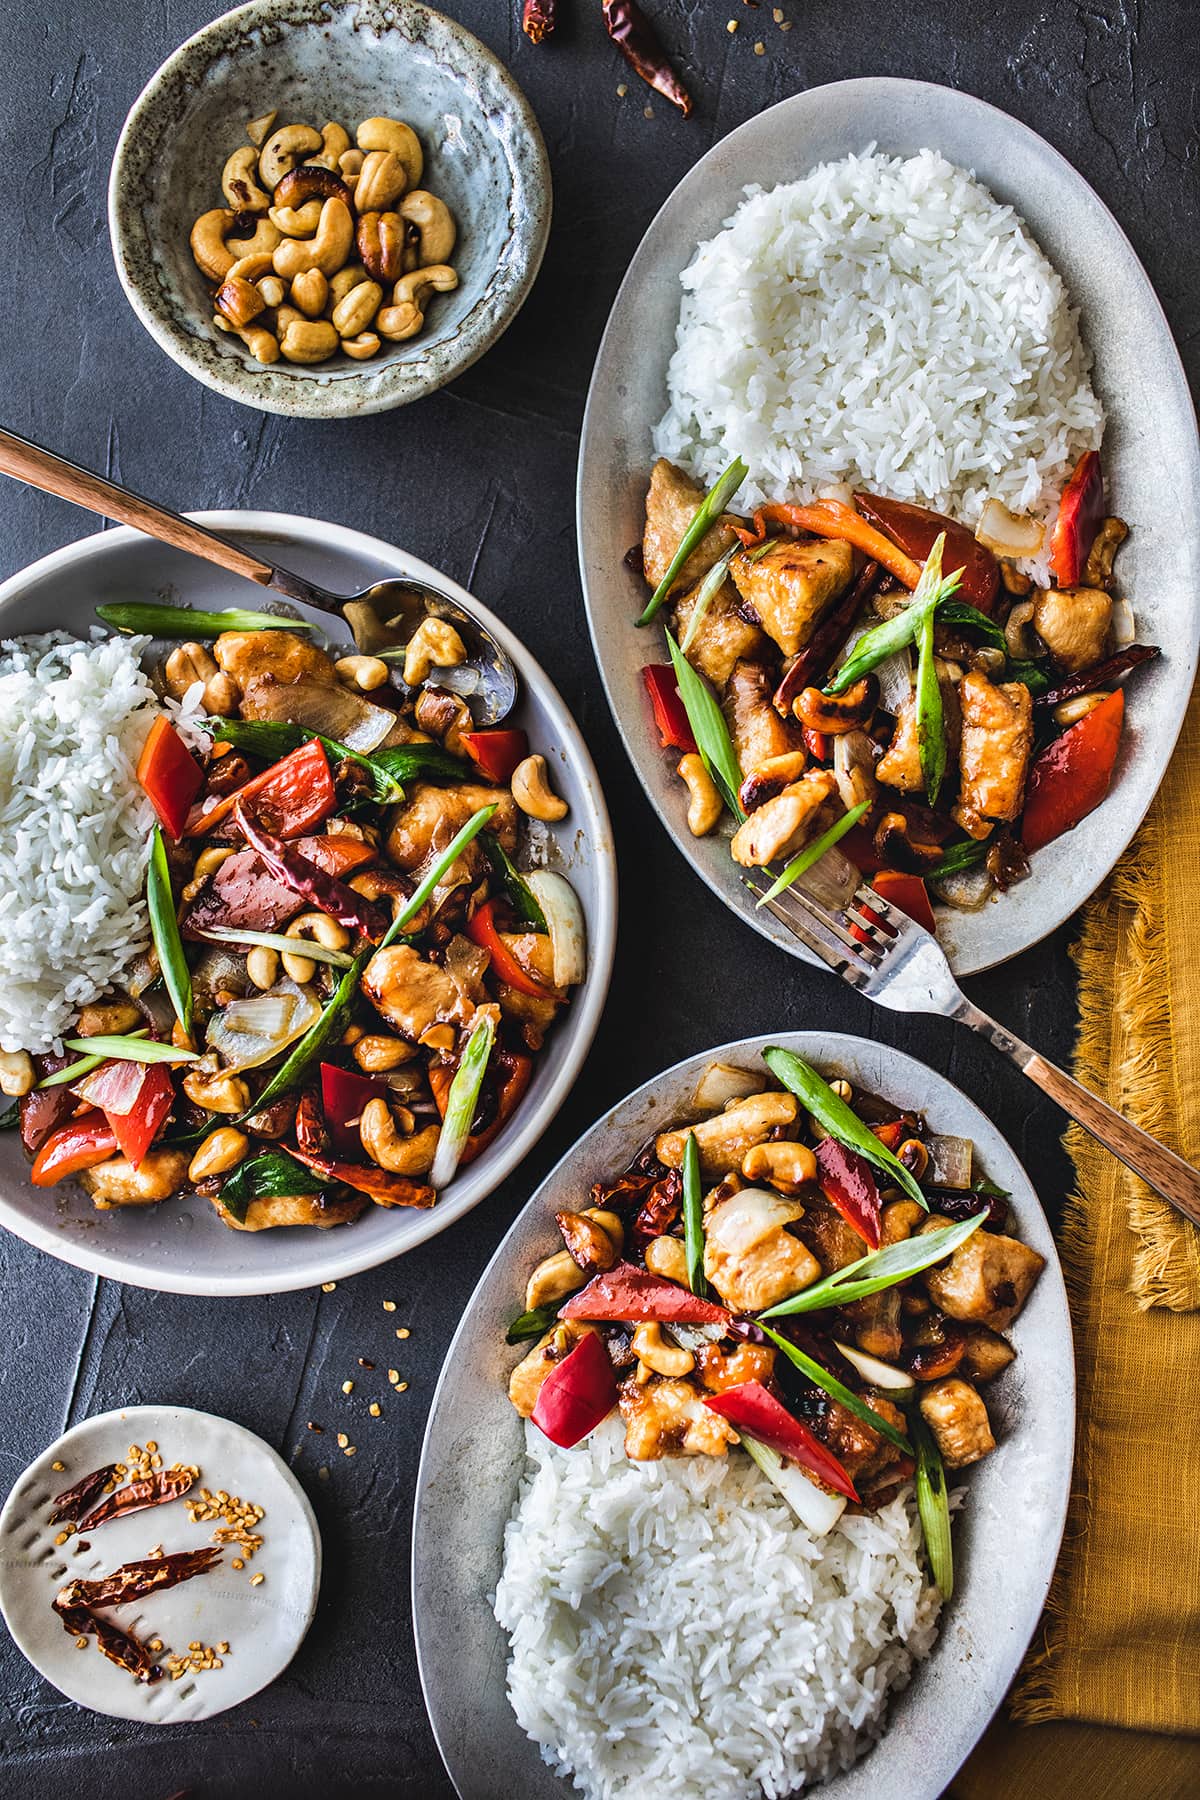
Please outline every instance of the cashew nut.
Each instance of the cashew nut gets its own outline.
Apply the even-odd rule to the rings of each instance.
[[[442,200],[426,190],[418,189],[407,194],[397,209],[401,218],[414,227],[418,235],[419,253],[419,267],[447,263],[455,245],[456,227],[452,214]]]
[[[188,1168],[188,1178],[194,1185],[211,1176],[227,1173],[243,1160],[249,1146],[249,1137],[233,1127],[220,1127],[205,1137],[196,1151]]]
[[[654,1372],[667,1377],[679,1378],[690,1374],[696,1364],[692,1353],[676,1345],[669,1345],[663,1337],[661,1325],[648,1322],[638,1326],[633,1335],[632,1348],[639,1360]]]
[[[321,134],[308,125],[292,124],[279,129],[264,144],[259,156],[259,174],[264,185],[273,192],[280,181],[303,158],[324,148]]]
[[[929,1153],[925,1144],[918,1138],[909,1138],[902,1142],[896,1152],[897,1157],[918,1181],[925,1175],[929,1164]]]
[[[405,274],[405,262],[408,243],[405,222],[398,211],[359,213],[356,237],[358,253],[369,274],[377,281],[393,283]]]
[[[175,699],[182,699],[197,682],[203,683],[203,700],[206,711],[228,717],[237,707],[240,696],[233,679],[221,671],[204,644],[189,641],[176,646],[167,659],[164,670],[164,680],[168,691]]]
[[[351,289],[349,293],[335,305],[332,314],[332,323],[342,338],[355,338],[367,329],[379,308],[383,295],[382,287],[374,280],[364,280]]]
[[[646,1266],[652,1273],[687,1286],[688,1268],[685,1245],[681,1239],[664,1234],[651,1240],[645,1247],[644,1256]]]
[[[710,832],[718,822],[723,810],[723,801],[700,755],[694,752],[684,755],[678,764],[677,772],[687,785],[690,797],[687,813],[687,822],[692,836],[701,837]]]
[[[419,686],[429,675],[432,669],[459,666],[467,661],[467,651],[459,632],[447,621],[433,617],[426,617],[419,626],[406,647],[403,675],[404,683],[411,687]]]
[[[568,811],[567,803],[554,794],[549,784],[544,756],[534,753],[518,764],[512,775],[510,784],[513,797],[520,809],[529,816],[547,822],[555,822],[562,819]]]
[[[262,991],[266,991],[273,987],[278,977],[279,963],[279,954],[274,948],[257,944],[249,952],[246,959],[247,975],[254,986]]]
[[[219,312],[224,316],[238,329],[245,327],[264,310],[266,304],[258,290],[251,282],[229,275],[216,294],[214,302]]]
[[[259,292],[268,307],[276,307],[283,303],[287,291],[281,278],[271,274],[265,276],[256,283]]]
[[[236,261],[248,257],[271,253],[280,241],[280,231],[267,215],[257,215],[254,232],[248,236],[227,228],[226,248]]]
[[[247,327],[239,329],[230,325],[218,314],[215,321],[242,339],[256,360],[263,364],[272,364],[278,360],[280,349],[278,339],[269,329],[252,324]],[[210,705],[209,711],[222,710]],[[227,712],[232,711],[230,707],[223,709]]]
[[[1005,638],[1009,653],[1015,660],[1026,660],[1039,654],[1040,648],[1030,631],[1036,604],[1034,597],[1020,601],[1012,607],[1004,627]]]
[[[235,150],[225,163],[221,179],[222,192],[234,211],[263,212],[270,206],[270,197],[257,183],[255,176],[258,164],[258,152],[251,144]]]
[[[310,268],[296,275],[291,284],[290,297],[295,306],[309,318],[317,318],[323,312],[328,298],[329,288],[327,277],[319,268]]]
[[[272,270],[272,257],[269,251],[240,256],[228,271],[227,280],[241,280],[258,284],[263,277],[269,277]]]
[[[292,363],[309,364],[323,361],[337,350],[339,341],[336,331],[331,324],[323,320],[302,321],[289,324],[280,342],[280,348],[284,357]]]
[[[293,279],[307,269],[318,268],[328,278],[344,265],[349,256],[353,240],[353,224],[349,208],[337,197],[325,201],[316,235],[309,240],[287,238],[277,246],[273,259],[275,272],[286,279]]]
[[[525,1296],[526,1310],[532,1310],[563,1298],[583,1287],[587,1278],[569,1253],[565,1249],[540,1262],[528,1278]]]
[[[368,1101],[361,1115],[359,1131],[363,1148],[372,1161],[389,1172],[406,1175],[426,1174],[432,1166],[440,1134],[440,1125],[434,1124],[405,1138],[400,1135],[385,1099],[378,1097]]]
[[[285,206],[273,206],[267,216],[283,235],[293,238],[309,238],[315,233],[320,223],[324,203],[321,198],[317,197],[309,200],[299,207]]]
[[[277,111],[271,111],[249,122],[246,128],[246,134],[251,144],[260,149],[274,127],[278,116]]]
[[[1098,690],[1091,693],[1062,702],[1053,709],[1053,716],[1056,723],[1065,726],[1078,722],[1111,696],[1111,690]]]
[[[618,1248],[598,1218],[567,1210],[556,1213],[556,1221],[562,1234],[565,1246],[577,1264],[589,1276],[611,1269],[617,1259]]]
[[[79,1015],[76,1026],[76,1035],[82,1037],[113,1035],[122,1035],[134,1029],[143,1022],[140,1010],[132,1001],[115,1001],[94,1003],[84,1006]]]
[[[391,1071],[412,1059],[416,1054],[416,1048],[404,1040],[380,1034],[365,1034],[354,1043],[353,1055],[360,1068],[369,1073],[383,1073]]]
[[[420,182],[424,166],[422,149],[416,133],[404,122],[387,117],[377,116],[362,121],[356,132],[356,142],[359,149],[365,152],[389,151],[398,158],[404,168],[407,187],[414,187]]]
[[[339,659],[335,664],[335,673],[345,682],[367,692],[373,691],[387,682],[389,673],[387,664],[380,658],[363,655],[351,655]]]
[[[317,163],[304,163],[284,176],[278,185],[274,195],[275,206],[282,209],[293,209],[307,204],[314,198],[323,201],[336,197],[349,206],[352,200],[351,191],[339,175],[329,168]]]
[[[341,923],[320,911],[310,911],[297,916],[286,927],[285,935],[290,938],[302,939],[307,938],[329,949],[344,950],[350,940],[349,932]],[[312,959],[284,951],[282,961],[285,973],[297,984],[302,985],[312,979],[315,972],[315,964]]]
[[[367,278],[367,271],[361,263],[349,263],[335,273],[330,280],[330,298],[331,306],[335,307],[357,286]]]
[[[352,148],[342,154],[339,160],[339,172],[345,182],[353,188],[360,172],[366,155],[361,149]]]
[[[221,282],[237,259],[227,248],[225,239],[233,220],[233,212],[225,208],[215,208],[204,213],[193,224],[189,238],[189,243],[193,257],[201,271],[210,281]]]
[[[394,341],[402,341],[417,334],[424,324],[425,309],[432,294],[452,291],[458,284],[457,273],[448,265],[434,265],[405,276],[396,282],[390,306],[381,310],[374,322],[380,334]]]
[[[813,1153],[804,1145],[790,1140],[757,1144],[747,1151],[741,1162],[741,1171],[748,1181],[755,1184],[764,1181],[787,1196],[791,1196],[816,1179],[816,1162]]]
[[[30,1092],[34,1083],[35,1072],[30,1056],[24,1051],[0,1052],[0,1093],[9,1097],[21,1097]]]
[[[211,1112],[236,1116],[245,1112],[249,1106],[250,1096],[248,1085],[244,1080],[225,1071],[211,1072],[193,1067],[184,1077],[182,1085],[188,1098],[198,1105]]]
[[[355,205],[360,212],[382,211],[392,207],[404,193],[408,184],[405,166],[395,154],[388,150],[377,150],[367,154],[354,186]]]
[[[201,852],[194,865],[191,879],[182,890],[182,897],[185,902],[194,899],[210,876],[234,853],[232,846],[211,846]],[[192,1047],[189,1045],[181,1045],[177,1047]]]
[[[355,360],[367,360],[376,354],[381,349],[381,340],[375,333],[367,331],[352,338],[342,340],[341,348],[345,354]]]
[[[344,127],[338,123],[331,121],[325,124],[322,129],[322,149],[320,155],[310,159],[315,163],[336,172],[339,167],[341,157],[349,150],[351,141],[348,133]]]

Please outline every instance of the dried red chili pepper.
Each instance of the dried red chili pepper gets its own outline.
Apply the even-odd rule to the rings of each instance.
[[[669,1232],[679,1220],[682,1207],[683,1186],[681,1172],[671,1169],[665,1176],[650,1187],[632,1226],[632,1234],[636,1243],[643,1244],[655,1237]]]
[[[368,1195],[380,1206],[431,1207],[435,1201],[435,1190],[430,1186],[370,1165],[357,1165],[317,1155],[298,1147],[289,1149],[289,1154],[325,1180],[336,1181]]]
[[[379,941],[387,929],[387,921],[382,911],[335,877],[326,873],[313,862],[251,820],[240,803],[235,803],[234,816],[247,840],[274,876],[343,925],[373,942]]]
[[[97,1469],[82,1477],[73,1485],[54,1497],[53,1504],[55,1509],[50,1516],[50,1523],[54,1524],[64,1521],[74,1521],[84,1514],[100,1496],[107,1485],[116,1475],[117,1464],[109,1464]]]
[[[687,117],[692,109],[691,98],[672,68],[651,23],[634,0],[603,0],[603,18],[609,35],[636,73]]]
[[[1112,685],[1115,681],[1135,667],[1162,654],[1157,646],[1131,644],[1110,658],[1088,670],[1069,676],[1040,695],[1034,695],[1034,708],[1049,708],[1067,701]]]
[[[172,1501],[187,1492],[196,1478],[190,1470],[178,1468],[155,1472],[151,1476],[131,1482],[107,1495],[84,1517],[78,1521],[78,1530],[93,1529],[117,1517],[125,1517],[145,1509]]]
[[[557,21],[557,0],[524,0],[522,20],[522,30],[534,44],[540,43],[554,32]]]
[[[862,608],[877,586],[881,573],[880,563],[869,560],[845,595],[816,629],[808,643],[788,668],[773,697],[773,706],[785,718],[791,718],[793,700],[808,686],[820,686],[824,681],[838,652],[842,647]]]
[[[77,1607],[95,1608],[120,1606],[172,1587],[207,1571],[220,1561],[222,1551],[217,1547],[205,1546],[199,1549],[140,1559],[120,1566],[109,1574],[93,1579],[75,1579],[61,1589],[53,1601],[54,1609],[60,1613]]]

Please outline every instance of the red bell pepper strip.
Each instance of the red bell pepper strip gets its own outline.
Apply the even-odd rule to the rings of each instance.
[[[651,705],[662,748],[674,748],[686,753],[697,753],[697,745],[678,689],[675,671],[672,665],[649,665],[642,668],[642,677]]]
[[[535,998],[554,1001],[560,998],[553,989],[544,985],[525,969],[504,941],[495,924],[495,917],[498,901],[494,897],[479,907],[467,925],[467,935],[477,944],[486,949],[490,957],[492,970],[500,981],[522,993]]]
[[[301,854],[330,876],[342,877],[380,859],[377,846],[354,839],[347,834],[334,832],[326,835],[305,836],[298,840],[296,847]]]
[[[192,804],[204,781],[203,772],[178,731],[164,714],[155,719],[144,745],[136,769],[136,779],[148,796],[164,828],[176,842],[183,836]]]
[[[852,1501],[859,1499],[849,1474],[837,1458],[758,1381],[749,1381],[705,1398],[705,1404],[740,1430],[759,1440],[818,1480],[824,1486]]]
[[[163,1064],[149,1065],[115,1059],[106,1063],[76,1085],[76,1092],[90,1103],[101,1108],[124,1156],[137,1168],[169,1116],[175,1099],[174,1086],[169,1069]]]
[[[864,1157],[829,1136],[816,1144],[817,1181],[827,1198],[872,1250],[879,1249],[881,1212],[879,1192],[871,1167]]]
[[[79,1116],[52,1133],[44,1142],[33,1162],[30,1178],[34,1186],[49,1186],[109,1159],[118,1149],[117,1139],[110,1124],[98,1108]]]
[[[245,837],[275,878],[344,926],[371,942],[381,940],[387,928],[387,920],[382,910],[335,877],[328,874],[294,848],[261,827],[243,806],[238,796],[234,808],[234,817]]]
[[[627,1262],[618,1262],[609,1270],[596,1276],[560,1309],[560,1317],[588,1320],[641,1321],[698,1325],[727,1323],[732,1316],[726,1308],[692,1293],[686,1288]]]
[[[911,1129],[903,1118],[892,1121],[873,1125],[869,1128],[885,1147],[896,1152],[906,1136],[911,1135]]]
[[[755,510],[753,530],[734,526],[734,530],[747,548],[765,542],[768,526],[773,524],[806,531],[816,536],[848,542],[888,570],[909,588],[915,588],[920,578],[921,566],[851,506],[831,499],[821,499],[808,504],[788,503],[770,503]]]
[[[861,823],[848,829],[839,840],[837,847],[864,875],[876,875],[885,866],[875,845],[873,831]]]
[[[367,1194],[378,1204],[385,1206],[432,1207],[436,1197],[434,1188],[368,1164],[355,1164],[327,1158],[290,1144],[286,1152],[325,1180],[335,1181]]]
[[[1021,842],[1027,851],[1033,852],[1070,830],[1103,801],[1110,787],[1117,758],[1123,724],[1124,694],[1119,688],[1049,745],[1036,760],[1029,775],[1021,827]]]
[[[460,1167],[476,1159],[489,1145],[514,1113],[529,1085],[533,1071],[533,1058],[499,1044],[493,1051],[488,1078],[496,1077],[498,1084],[496,1111],[491,1123],[482,1130],[470,1136],[459,1159]],[[427,1077],[440,1115],[444,1118],[454,1070],[446,1064],[435,1064],[429,1068]]]
[[[78,1101],[68,1085],[62,1084],[46,1089],[35,1087],[20,1099],[18,1105],[18,1120],[21,1142],[31,1157],[36,1154],[49,1135],[77,1111]],[[35,1067],[40,1078],[57,1073],[78,1059],[76,1053],[68,1052],[61,1055],[50,1053],[36,1058]]]
[[[572,1448],[607,1417],[617,1400],[615,1376],[605,1344],[597,1332],[587,1332],[545,1378],[539,1390],[531,1419],[549,1440],[562,1448]]]
[[[874,890],[917,922],[932,934],[936,934],[936,922],[924,880],[918,876],[885,869],[877,873],[872,882]]]
[[[489,729],[460,733],[461,741],[483,774],[492,782],[505,785],[509,783],[516,768],[530,754],[527,734],[522,728],[509,729]]]
[[[962,524],[927,508],[865,493],[854,496],[862,512],[891,537],[917,562],[923,564],[938,536],[944,532],[943,571],[945,576],[961,570],[959,596],[986,613],[990,612],[999,585],[999,566],[994,555]]]
[[[1056,581],[1060,587],[1073,587],[1080,579],[1097,532],[1105,514],[1104,484],[1099,455],[1096,451],[1088,451],[1080,458],[1063,493],[1051,538],[1050,563]]]
[[[228,820],[237,802],[254,801],[256,814],[280,837],[293,838],[312,830],[335,809],[336,792],[325,749],[316,738],[289,754],[202,813],[194,810],[187,827],[188,837],[204,835]]]
[[[320,1071],[324,1120],[335,1148],[343,1156],[362,1158],[363,1152],[359,1128],[362,1113],[369,1101],[386,1093],[385,1085],[372,1078],[327,1062],[321,1062]]]

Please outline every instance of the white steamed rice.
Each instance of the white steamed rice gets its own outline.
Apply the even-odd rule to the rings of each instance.
[[[708,486],[737,454],[751,467],[738,504],[810,498],[823,488],[849,483],[948,512],[974,526],[989,495],[1017,512],[1050,518],[1068,471],[1085,450],[1099,447],[1104,415],[1089,380],[1090,363],[1065,286],[1013,208],[1001,205],[970,175],[927,148],[906,159],[870,152],[820,166],[800,180],[765,191],[752,189],[720,233],[700,246],[681,278],[685,293],[668,379],[670,407],[654,432],[655,448]]]
[[[505,1539],[504,1569],[495,1600],[496,1618],[512,1638],[507,1687],[517,1718],[551,1765],[591,1799],[774,1800],[844,1768],[882,1731],[888,1691],[907,1682],[913,1661],[929,1652],[936,1634],[939,1597],[923,1577],[914,1505],[902,1495],[875,1515],[848,1516],[824,1539],[811,1535],[746,1456],[677,1458],[639,1465],[624,1458],[620,1425],[613,1419],[573,1452],[558,1450],[529,1425],[527,1473]]]
[[[147,944],[148,925],[142,892],[155,814],[135,779],[136,762],[159,703],[138,661],[148,639],[114,637],[83,643],[56,633],[0,643],[0,1049],[47,1051],[69,1030],[79,1009],[120,978]]]

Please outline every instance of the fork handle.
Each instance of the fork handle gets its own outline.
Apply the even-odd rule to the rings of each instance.
[[[1176,1153],[1167,1148],[1057,1066],[969,1002],[953,1015],[979,1032],[1012,1061],[1038,1087],[1192,1223],[1200,1227],[1200,1173]]]

